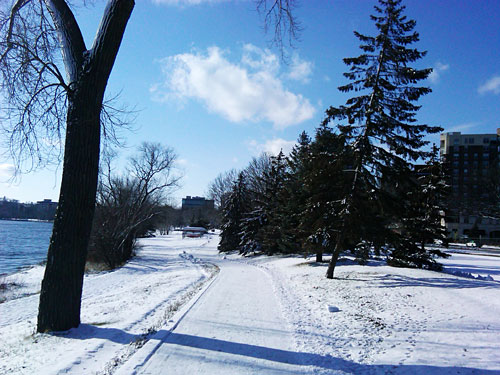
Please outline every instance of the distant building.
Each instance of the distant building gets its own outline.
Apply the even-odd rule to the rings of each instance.
[[[445,162],[448,181],[451,190],[448,210],[446,214],[446,226],[452,238],[462,238],[463,236],[500,239],[500,221],[485,215],[493,206],[498,205],[497,191],[495,187],[499,179],[500,129],[497,129],[497,134],[462,134],[458,132],[443,133],[440,137],[440,151],[441,159]]]
[[[17,200],[11,199],[4,198],[0,200],[0,219],[26,219],[49,220],[54,220],[56,210],[58,203],[48,199],[34,203],[22,203]]]
[[[45,199],[42,201],[37,201],[35,205],[41,209],[53,209],[55,210],[57,208],[58,202],[54,202],[50,199]]]
[[[206,199],[204,197],[194,196],[195,197],[188,196],[182,199],[181,219],[182,225],[186,225],[196,227],[203,227],[212,228],[215,226],[217,219],[217,212],[214,206],[214,200]]]
[[[187,197],[182,199],[182,209],[213,209],[214,207],[214,200],[208,200],[203,197],[194,196],[194,197],[189,196],[185,196]]]
[[[35,205],[35,211],[37,218],[44,220],[54,220],[58,202],[54,202],[50,199],[45,199],[42,201],[37,201]]]

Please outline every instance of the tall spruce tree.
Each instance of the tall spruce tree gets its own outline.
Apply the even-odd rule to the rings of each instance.
[[[263,251],[267,254],[273,254],[279,252],[282,241],[282,237],[278,198],[282,189],[283,189],[285,172],[285,157],[282,151],[275,157],[271,157],[271,161],[270,168],[263,171],[262,175],[258,177],[260,190],[254,192],[254,209],[243,219],[241,243],[242,252],[246,253],[254,251]]]
[[[447,230],[441,223],[448,193],[448,188],[442,162],[438,158],[438,148],[434,145],[431,156],[424,166],[419,166],[414,172],[413,186],[407,188],[405,192],[407,198],[405,202],[406,213],[400,222],[403,235],[400,242],[396,243],[389,255],[388,263],[397,266],[409,266],[422,268],[441,269],[440,265],[435,261],[434,257],[447,257],[446,254],[437,249],[426,249],[426,244],[431,244],[436,240],[440,240],[446,243],[447,237]]]
[[[344,162],[340,155],[346,156],[344,148],[345,144],[341,136],[335,133],[333,129],[324,124],[317,129],[314,140],[310,145],[309,160],[301,182],[302,188],[306,193],[304,210],[300,219],[300,231],[307,235],[304,246],[311,252],[315,253],[317,262],[323,262],[323,253],[333,249],[336,233],[339,227],[338,217],[334,208],[340,195],[341,188],[344,184],[343,177]]]
[[[229,251],[240,250],[240,239],[242,227],[242,221],[244,216],[248,210],[248,193],[246,183],[245,174],[240,172],[227,199],[224,200],[224,204],[222,208],[222,212],[221,226],[222,230],[220,235],[221,239],[218,248],[220,252]]]
[[[284,178],[284,184],[278,196],[278,212],[281,229],[281,240],[279,244],[281,253],[306,253],[307,251],[304,246],[309,233],[309,227],[300,225],[306,209],[307,198],[309,194],[307,187],[304,183],[305,177],[310,168],[310,157],[311,139],[304,130],[300,135],[290,154],[286,159],[286,166]]]
[[[266,224],[262,229],[262,238],[264,251],[268,254],[274,254],[282,251],[285,240],[282,228],[282,223],[283,215],[279,215],[284,202],[280,200],[284,187],[285,179],[286,159],[284,153],[282,151],[275,157],[271,157],[271,169],[263,175],[264,181],[265,191],[260,200],[266,219]]]
[[[426,55],[410,46],[419,40],[419,35],[414,30],[416,22],[403,15],[405,7],[401,5],[401,0],[379,0],[379,5],[374,7],[377,15],[371,17],[379,33],[374,37],[355,32],[355,36],[361,41],[362,54],[357,57],[343,59],[350,69],[343,75],[352,82],[338,88],[342,92],[353,92],[361,94],[348,99],[344,106],[328,108],[324,123],[337,122],[339,133],[345,138],[352,165],[345,172],[346,185],[334,209],[339,221],[333,254],[326,274],[327,278],[332,278],[339,254],[350,245],[363,244],[386,237],[389,242],[394,233],[389,225],[379,225],[391,221],[379,219],[398,217],[404,208],[401,197],[393,193],[399,189],[390,190],[384,187],[403,183],[398,176],[410,168],[410,161],[429,158],[429,152],[421,149],[428,143],[423,139],[426,134],[440,132],[442,128],[416,124],[415,114],[420,107],[414,104],[421,96],[431,92],[430,88],[415,86],[418,82],[427,78],[432,69],[415,69],[409,65]],[[374,231],[374,224],[380,227]]]

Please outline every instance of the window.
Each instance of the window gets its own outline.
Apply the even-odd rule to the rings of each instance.
[[[490,138],[483,138],[483,142],[484,144],[488,144],[490,140],[488,139]]]
[[[474,144],[475,142],[474,143],[474,138],[469,138],[469,144]]]
[[[456,146],[457,145],[459,144],[459,139],[454,139],[453,142]]]
[[[474,159],[478,159],[478,153],[476,153],[478,152],[474,153],[473,157],[474,155]]]

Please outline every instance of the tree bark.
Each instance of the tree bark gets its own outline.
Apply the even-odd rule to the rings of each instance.
[[[80,313],[83,278],[88,243],[94,211],[99,159],[100,135],[100,107],[89,108],[91,90],[84,90],[88,93],[70,101],[68,110],[66,139],[62,181],[57,211],[47,257],[47,263],[41,289],[37,332],[66,330],[80,325]]]
[[[334,274],[334,270],[339,257],[340,252],[343,250],[342,247],[343,237],[342,233],[340,233],[337,239],[335,247],[333,251],[331,259],[330,259],[326,274],[326,278],[331,279],[333,279]]]
[[[47,257],[47,263],[41,288],[37,332],[66,330],[80,325],[81,299],[85,264],[94,211],[98,176],[101,126],[100,117],[106,84],[113,65],[129,18],[134,6],[134,0],[111,0],[106,8],[96,40],[90,51],[82,51],[81,34],[74,18],[65,1],[59,0],[46,1],[60,36],[66,69],[71,80],[71,91],[68,95],[68,109],[62,181],[57,211]]]

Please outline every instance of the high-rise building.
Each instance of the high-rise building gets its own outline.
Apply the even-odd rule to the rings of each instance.
[[[446,217],[446,226],[452,238],[462,238],[466,237],[487,239],[492,238],[500,238],[500,221],[494,217],[498,217],[498,185],[499,179],[500,129],[497,129],[497,134],[462,134],[458,132],[443,133],[440,137],[440,151],[441,159],[445,162],[450,192]]]
[[[203,197],[196,196],[192,197],[190,196],[186,196],[188,197],[182,199],[182,209],[213,209],[214,207],[214,200],[210,200],[206,199]]]

